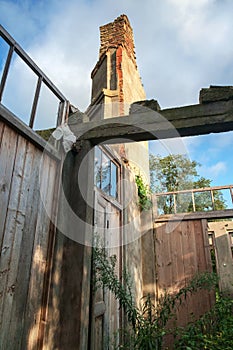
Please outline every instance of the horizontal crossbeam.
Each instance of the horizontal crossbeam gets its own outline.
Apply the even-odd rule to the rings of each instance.
[[[151,109],[147,107],[141,107],[141,111],[125,116],[83,123],[76,122],[75,113],[70,120],[69,125],[71,129],[78,139],[89,140],[94,145],[104,142],[111,143],[142,141],[180,137],[222,132],[233,130],[233,100],[221,101],[174,108],[157,111]]]
[[[155,223],[173,221],[193,220],[206,219],[210,220],[212,219],[216,220],[217,219],[222,219],[220,220],[227,219],[232,219],[233,217],[233,210],[231,209],[227,209],[223,210],[214,211],[198,212],[186,213],[170,214],[166,214],[155,217]]]

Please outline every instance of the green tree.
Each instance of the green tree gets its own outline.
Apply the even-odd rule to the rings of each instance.
[[[150,154],[150,165],[151,187],[151,191],[154,193],[162,193],[193,189],[199,189],[212,186],[211,185],[212,180],[202,177],[197,173],[197,167],[201,165],[197,161],[192,161],[182,154],[174,155],[170,155],[163,157]],[[192,197],[191,193],[187,193],[183,194],[169,195],[158,197],[158,207],[160,211],[166,214],[173,213],[174,211],[174,200],[176,203],[176,212],[182,212],[193,211]],[[211,194],[208,190],[208,192],[199,192],[195,193],[195,210],[200,211],[213,210]],[[226,204],[221,191],[213,191],[214,198],[215,210],[221,210],[226,208]]]

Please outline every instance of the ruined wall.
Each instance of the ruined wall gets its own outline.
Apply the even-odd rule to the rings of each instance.
[[[93,84],[91,104],[88,110],[89,115],[91,119],[105,119],[129,114],[130,105],[136,101],[146,100],[145,93],[137,67],[133,35],[133,32],[127,16],[122,15],[113,22],[100,27],[100,43],[99,60],[93,70],[91,75]],[[151,238],[152,232],[147,224],[152,224],[151,212],[148,212],[147,218],[142,218],[142,213],[138,204],[138,190],[135,181],[135,174],[141,174],[145,182],[149,184],[149,167],[148,144],[147,142],[111,145],[110,149],[118,154],[122,162],[122,172],[121,183],[122,227],[122,247],[118,248],[122,250],[122,263],[131,277],[132,287],[136,302],[139,306],[142,296],[147,292],[151,292],[154,296],[155,292],[153,277],[148,277],[148,259],[144,259],[147,263],[143,265],[144,255],[151,257]],[[102,115],[99,113],[95,113],[95,104],[102,104]],[[109,328],[111,321],[109,318]]]
[[[121,115],[125,115],[129,114],[130,105],[134,102],[144,100],[146,97],[137,66],[134,43],[133,32],[127,16],[122,15],[113,22],[100,27],[100,38],[101,44],[99,53],[100,57],[92,73],[93,86],[92,89],[92,104],[99,103],[104,103],[104,108],[102,115],[95,113],[94,118],[109,118]],[[148,142],[139,142],[141,143],[124,144],[124,155],[130,163],[132,169],[136,174],[140,173],[143,177],[145,182],[149,184],[149,170],[148,147]],[[102,85],[102,94],[101,92]]]
[[[107,80],[108,82],[107,75],[107,57],[105,54],[100,61],[96,66],[92,73],[93,84],[92,85],[92,97],[94,98],[100,94],[102,92],[103,88],[107,88]]]
[[[123,97],[125,105],[125,115],[129,114],[129,105],[136,101],[144,100],[146,99],[146,95],[142,84],[140,75],[138,70],[133,61],[129,58],[126,50],[122,49],[122,58],[121,67],[123,78]]]
[[[134,294],[136,303],[139,305],[141,299],[143,295],[143,286],[142,266],[141,233],[141,222],[140,209],[138,205],[138,201],[137,190],[136,185],[134,181],[134,175],[129,169],[125,168],[124,171],[124,204],[123,227],[123,257],[124,265],[131,277],[132,290]]]

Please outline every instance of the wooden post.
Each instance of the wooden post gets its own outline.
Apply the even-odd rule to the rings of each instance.
[[[93,224],[93,206],[94,200],[93,196],[94,178],[94,154],[90,141],[76,142],[76,149],[67,153],[63,166],[62,183],[59,212],[57,224],[59,231],[56,238],[54,258],[54,265],[50,295],[45,344],[49,347],[53,348],[55,339],[57,348],[62,349],[88,349],[90,291],[92,242]],[[56,314],[56,320],[53,319]]]
[[[233,263],[232,258],[231,247],[228,233],[226,229],[228,223],[223,221],[221,222],[209,222],[209,230],[214,231],[217,262],[217,270],[219,277],[219,284],[220,290],[223,294],[233,296]]]
[[[233,206],[233,189],[231,185],[230,190],[231,197],[232,203]]]
[[[212,210],[215,210],[215,205],[214,198],[214,194],[212,190],[210,191],[211,195],[212,206]]]
[[[177,211],[176,200],[176,196],[177,195],[173,194],[174,204],[174,211],[175,215]]]
[[[192,190],[191,195],[192,193],[192,198],[193,210],[195,213],[196,209],[195,204],[194,192]]]

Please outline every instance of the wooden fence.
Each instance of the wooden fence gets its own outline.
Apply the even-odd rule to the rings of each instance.
[[[39,338],[41,319],[43,319],[43,305],[46,301],[43,297],[46,286],[46,278],[49,267],[51,250],[54,236],[54,227],[50,219],[54,217],[56,208],[56,199],[58,188],[58,178],[60,162],[59,158],[55,156],[55,149],[53,154],[49,152],[43,153],[45,142],[31,130],[25,126],[17,129],[16,125],[17,121],[10,113],[1,106],[0,115],[0,199],[1,206],[0,215],[0,238],[1,250],[0,273],[0,326],[1,330],[0,349],[9,349],[9,340],[11,344],[11,349],[21,349],[32,348],[31,339]],[[40,196],[46,197],[46,211]],[[14,121],[15,126],[9,122]]]
[[[186,286],[189,282],[196,274],[207,271],[212,272],[212,267],[211,258],[208,240],[207,221],[198,219],[197,220],[171,221],[166,221],[154,224],[154,230],[155,243],[156,271],[157,282],[156,284],[157,292],[157,298],[164,294],[164,290],[175,295],[181,288]],[[193,319],[198,317],[208,311],[215,301],[214,293],[205,290],[201,290],[192,295],[188,295],[187,299],[179,306],[175,317],[168,326],[172,326],[176,325],[183,326]],[[173,340],[172,337],[167,339],[167,345],[171,346]]]
[[[232,215],[233,199],[233,185],[225,185],[223,186],[218,186],[202,188],[198,188],[185,190],[180,190],[168,192],[156,193],[154,195],[154,201],[155,207],[154,209],[155,215],[172,214],[194,212],[192,213],[203,211],[219,211],[224,209],[220,206],[220,210],[218,204],[219,201],[218,194],[222,195],[223,203],[225,200],[226,207],[230,206],[228,210],[227,208],[224,216],[229,216],[229,211]],[[225,197],[222,191],[227,190],[229,194],[228,204],[227,202],[227,197]],[[202,201],[198,205],[198,199]],[[213,213],[210,214],[213,216]]]
[[[0,244],[1,249],[0,272],[0,349],[46,349],[57,348],[62,349],[87,348],[89,325],[89,310],[91,248],[75,242],[58,231],[58,227],[70,237],[76,235],[85,239],[86,231],[85,222],[91,227],[93,220],[93,208],[88,209],[79,189],[77,176],[80,164],[92,146],[88,142],[77,152],[70,152],[63,163],[62,158],[54,147],[49,145],[33,130],[37,113],[41,90],[44,84],[57,99],[58,109],[55,126],[59,125],[67,119],[69,112],[69,102],[2,26],[0,26],[0,35],[9,47],[0,83]],[[37,77],[37,83],[32,103],[28,126],[22,122],[1,103],[10,70],[10,65],[14,62],[13,53],[28,66]],[[83,224],[79,230],[72,223],[64,205],[67,201],[72,210],[68,213],[75,213]],[[92,172],[94,159],[90,168],[86,160],[84,173]],[[84,190],[88,189],[89,183],[85,180]],[[61,180],[65,193],[62,197]],[[50,113],[47,109],[46,116]]]

